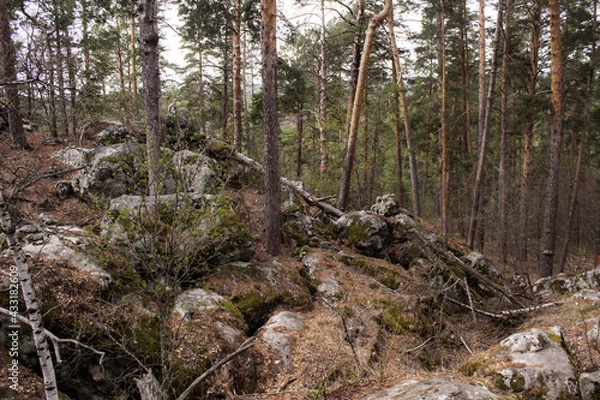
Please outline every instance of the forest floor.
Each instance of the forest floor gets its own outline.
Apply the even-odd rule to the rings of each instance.
[[[76,198],[61,200],[57,196],[53,187],[59,179],[71,179],[76,172],[61,174],[66,167],[51,158],[51,154],[71,144],[65,141],[54,139],[43,133],[33,132],[26,135],[33,150],[25,151],[10,150],[10,140],[6,134],[0,134],[0,188],[11,206],[11,212],[17,223],[36,220],[41,213],[52,214],[66,224],[83,228],[97,226],[103,217],[103,211],[96,207],[92,207]],[[468,314],[450,321],[455,325],[453,331],[463,333],[455,340],[470,344],[449,349],[445,352],[439,347],[437,356],[442,366],[438,371],[456,371],[474,353],[485,351],[513,331],[535,327],[561,326],[568,346],[579,372],[597,370],[600,363],[600,354],[597,343],[590,343],[585,334],[592,318],[600,316],[600,306],[589,300],[571,302],[537,311],[513,321],[504,321],[477,319]],[[227,195],[240,199],[245,206],[240,212],[256,241],[254,261],[258,262],[267,260],[268,256],[264,250],[263,199],[259,191],[247,190],[238,192],[232,191]],[[327,396],[332,399],[359,399],[359,394],[390,386],[398,381],[398,373],[408,376],[424,372],[417,368],[418,358],[403,359],[404,367],[390,373],[382,373],[382,379],[357,381],[353,384],[335,388]],[[40,377],[31,371],[23,371],[19,381],[27,390],[20,396],[14,396],[14,400],[43,398],[43,385]],[[0,399],[7,388],[9,382],[3,378],[7,355],[6,349],[0,349]],[[403,296],[423,296],[424,287],[407,285],[403,290]],[[96,132],[92,131],[82,138],[82,147],[93,148],[93,142],[90,138]],[[289,257],[295,248],[284,245],[283,258]],[[454,247],[465,248],[459,239],[454,239]],[[430,231],[436,231],[434,224],[423,222]],[[327,310],[315,308],[314,313],[322,312],[324,320]],[[585,267],[574,268],[572,272],[581,272]],[[326,266],[334,270],[340,267],[333,265]],[[5,259],[0,262],[5,265],[11,260]],[[103,128],[98,125],[97,132]],[[547,301],[562,299],[558,297]],[[307,355],[307,363],[311,362]]]

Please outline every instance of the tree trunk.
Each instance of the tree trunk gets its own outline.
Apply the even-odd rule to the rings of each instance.
[[[462,110],[465,122],[463,139],[464,145],[464,150],[470,160],[473,158],[473,152],[471,128],[471,113],[470,90],[470,53],[468,39],[468,34],[469,32],[468,25],[465,23],[461,25],[461,56],[462,60],[461,77],[461,84],[464,89],[462,95]],[[464,21],[468,21],[467,14],[467,9],[466,0],[460,2],[461,13]]]
[[[326,58],[326,30],[325,11],[324,0],[321,0],[321,19],[320,52],[319,85],[319,113],[318,111],[319,121],[320,159],[320,167],[319,169],[321,177],[327,179],[330,175],[328,148],[326,127],[327,123],[327,81]]]
[[[160,87],[160,79],[158,45],[159,38],[157,30],[155,9],[157,0],[138,0],[138,9],[140,36],[139,40],[143,56],[142,76],[144,87],[144,95],[146,130],[146,138],[148,165],[148,180],[149,192],[152,197],[159,194],[162,179],[161,156],[161,145],[162,141],[161,120],[159,107],[161,94]]]
[[[222,78],[223,80],[222,85],[223,85],[221,101],[221,135],[223,140],[227,140],[228,108],[228,85],[229,75],[228,73],[229,57],[227,39],[225,36],[225,42],[223,50],[223,63]]]
[[[439,58],[441,81],[440,129],[441,165],[442,165],[440,178],[441,194],[441,221],[442,239],[444,247],[448,247],[448,220],[449,198],[449,157],[447,148],[448,144],[446,124],[447,79],[446,66],[445,26],[445,0],[441,0],[440,9],[438,13],[438,22],[439,28],[438,45],[440,49]]]
[[[562,148],[562,137],[564,110],[564,73],[561,46],[560,7],[559,0],[549,0],[550,25],[551,69],[552,109],[549,152],[548,171],[545,189],[542,244],[539,271],[540,277],[548,277],[552,275],[555,249],[556,236],[559,183],[560,163],[560,155]]]
[[[402,70],[395,36],[393,28],[393,11],[388,18],[388,27],[390,31],[390,38],[392,50],[393,63],[395,67],[396,73],[395,81],[398,87],[401,104],[402,116],[404,123],[409,164],[409,168],[411,183],[411,188],[413,211],[417,217],[421,217],[421,207],[419,193],[419,186],[417,162],[412,143],[412,131],[409,119],[408,108],[408,104],[404,88],[404,84]],[[401,160],[397,162],[402,163]]]
[[[508,156],[507,142],[508,130],[507,124],[508,112],[508,87],[509,71],[508,66],[510,58],[510,24],[512,12],[512,5],[511,0],[505,0],[504,34],[502,68],[501,107],[500,124],[500,142],[499,179],[498,210],[499,223],[498,232],[498,247],[500,260],[503,264],[507,262],[507,215],[508,193],[507,158]]]
[[[0,222],[2,226],[2,230],[5,235],[7,244],[13,258],[18,275],[22,294],[30,324],[44,382],[44,387],[47,400],[59,400],[57,384],[53,362],[46,335],[43,325],[41,310],[37,302],[34,285],[25,256],[22,251],[16,235],[16,231],[14,226],[2,193],[0,191]],[[2,2],[5,0],[0,0],[0,15],[2,10]]]
[[[203,62],[203,50],[201,47],[199,50],[199,56],[198,71],[199,75],[198,79],[199,91],[199,96],[200,118],[200,133],[205,136],[206,133],[206,118],[205,105],[204,82],[204,75],[203,71],[204,67]]]
[[[347,140],[349,135],[350,125],[354,100],[360,67],[361,61],[361,26],[364,20],[364,15],[365,9],[364,0],[359,0],[357,14],[356,12],[355,26],[356,24],[353,42],[353,53],[350,74],[350,88],[346,122],[345,137],[340,137],[341,140]]]
[[[354,98],[348,138],[347,151],[344,162],[342,179],[338,201],[338,208],[344,210],[348,205],[351,177],[353,169],[360,114],[362,98],[365,86],[368,67],[368,62],[376,27],[385,19],[391,8],[391,0],[386,0],[384,7],[380,13],[372,17],[366,32],[365,40],[362,54],[356,90]]]
[[[522,140],[522,162],[519,213],[520,226],[518,230],[518,259],[521,263],[527,261],[528,253],[529,209],[530,195],[530,179],[533,160],[532,156],[533,148],[533,137],[535,110],[531,106],[527,108],[525,118],[523,125]],[[539,57],[541,30],[541,0],[535,0],[532,10],[531,21],[532,27],[531,32],[530,55],[530,64],[528,80],[528,96],[532,100],[536,94],[537,88]]]
[[[394,116],[395,121],[394,125],[395,131],[396,166],[398,201],[401,205],[404,205],[404,195],[403,178],[402,157],[401,130],[401,121],[399,88],[395,89],[393,94],[394,100]],[[392,64],[392,76],[395,82],[398,82],[398,70],[395,59]],[[390,29],[391,35],[393,35],[393,23],[391,23],[391,17],[389,17],[388,22]],[[393,47],[396,45],[392,41],[393,58],[397,53],[397,48]]]
[[[232,74],[233,84],[233,141],[234,147],[237,152],[241,152],[242,148],[242,112],[241,57],[241,0],[236,0],[235,7],[235,15],[233,23],[232,35],[233,53],[233,70]]]
[[[133,113],[133,117],[137,116],[138,89],[137,70],[137,51],[135,29],[134,4],[132,4],[132,10],[130,22],[130,26],[131,30],[130,35],[131,48],[132,70],[131,76],[133,89],[132,107]]]
[[[484,119],[479,121],[479,135],[478,158],[475,181],[473,191],[473,200],[468,232],[467,244],[469,248],[473,249],[477,228],[481,214],[482,204],[482,193],[485,171],[485,164],[491,121],[492,108],[495,90],[495,84],[498,66],[498,56],[502,26],[503,6],[502,0],[498,5],[498,12],[492,59],[488,92],[484,99],[483,113],[481,110],[482,106],[481,102],[479,115]],[[480,47],[480,57],[485,57],[485,38],[483,38],[483,51]],[[483,13],[483,6],[484,0],[480,0],[481,4],[479,13]],[[480,73],[485,73],[485,61],[483,64],[483,72],[480,62]],[[481,15],[480,20],[480,24],[482,24],[485,17]],[[485,84],[485,79],[480,79],[480,84]],[[482,89],[480,88],[479,92],[481,96]]]
[[[67,112],[65,87],[64,76],[64,64],[63,45],[62,30],[63,32],[62,24],[59,17],[62,12],[62,2],[54,0],[53,3],[55,37],[56,45],[56,69],[58,84],[58,91],[59,95],[58,102],[61,126],[62,134],[68,136],[69,134],[69,120]]]
[[[262,40],[263,94],[264,136],[265,184],[265,205],[266,251],[273,256],[279,255],[281,251],[281,191],[278,152],[278,134],[279,126],[277,116],[277,60],[276,37],[276,15],[277,11],[276,0],[262,0]]]
[[[8,83],[5,90],[7,100],[9,131],[11,139],[11,148],[21,150],[31,148],[27,141],[24,133],[22,117],[20,109],[20,101],[17,83],[16,62],[15,50],[12,41],[9,15],[6,0],[0,0],[0,50],[4,56],[3,58],[4,62],[3,68],[4,78]]]
[[[575,212],[581,178],[586,138],[588,134],[590,123],[590,113],[592,98],[592,91],[594,82],[595,68],[596,44],[596,38],[598,25],[597,20],[597,0],[593,0],[591,53],[589,60],[590,63],[586,88],[586,95],[584,108],[583,123],[577,156],[576,169],[572,189],[567,220],[565,237],[562,246],[561,256],[557,272],[560,273],[564,272],[571,235],[572,228],[575,217]]]
[[[298,103],[297,120],[297,143],[296,166],[296,177],[299,181],[301,179],[302,171],[302,162],[303,128],[303,102]]]

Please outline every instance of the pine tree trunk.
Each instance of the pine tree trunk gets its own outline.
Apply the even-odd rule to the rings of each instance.
[[[441,80],[440,84],[441,88],[440,109],[440,144],[441,150],[440,155],[442,168],[441,169],[440,182],[441,192],[440,196],[441,200],[441,220],[442,240],[444,247],[448,247],[448,232],[449,190],[449,181],[450,177],[449,168],[448,141],[446,123],[447,82],[446,63],[445,28],[445,0],[441,0],[440,8],[437,14],[439,30],[438,41],[438,45],[440,50],[439,57],[440,70]]]
[[[498,57],[502,27],[503,5],[501,1],[498,5],[498,12],[492,60],[488,90],[483,99],[483,104],[480,96],[480,110],[479,115],[484,119],[479,121],[479,135],[478,158],[475,181],[473,189],[473,201],[469,223],[467,243],[468,247],[472,249],[474,245],[482,208],[482,194],[485,172],[485,163],[487,152],[488,142],[488,138],[491,127],[491,120],[492,108],[495,91],[495,86],[498,67]],[[485,38],[483,38],[483,49],[480,48],[480,57],[485,57]],[[485,61],[483,64],[483,70],[480,62],[480,73],[485,74]],[[480,0],[480,13],[483,13],[483,6],[484,0]],[[484,15],[480,15],[480,24],[483,24]],[[485,79],[480,79],[480,84],[485,84]],[[480,87],[479,92],[481,97],[482,88]],[[483,106],[483,113],[481,109]]]
[[[6,0],[0,0],[0,50],[4,56],[4,63],[3,67],[4,79],[11,83],[6,86],[5,92],[7,100],[9,131],[11,139],[11,148],[19,150],[29,149],[30,147],[27,141],[24,133],[22,117],[20,107],[20,101],[18,87],[16,83],[17,79],[16,68],[15,70],[16,60],[15,51],[12,40],[9,16]]]
[[[349,135],[350,125],[354,100],[360,67],[361,61],[361,26],[364,20],[364,15],[365,9],[364,0],[359,0],[358,5],[355,22],[355,31],[353,39],[353,51],[350,74],[350,82],[349,99],[347,109],[345,136],[343,138],[340,134],[340,140],[347,140]]]
[[[265,187],[265,205],[266,251],[273,256],[279,255],[281,251],[281,194],[278,149],[278,134],[279,126],[277,116],[277,60],[276,37],[276,15],[277,11],[276,0],[262,0],[262,45],[263,89],[264,139]]]
[[[222,86],[221,109],[221,135],[223,140],[227,140],[228,110],[228,96],[229,64],[229,53],[227,41],[227,37],[225,37],[225,43],[223,49],[223,55]]]
[[[507,143],[508,129],[507,125],[508,111],[508,87],[509,71],[508,66],[510,58],[510,29],[510,25],[512,10],[512,5],[511,0],[505,0],[504,34],[502,68],[501,106],[500,125],[500,145],[499,176],[498,213],[499,220],[498,235],[498,246],[500,262],[507,263],[507,213],[508,191],[507,160],[508,154]]]
[[[522,161],[519,212],[519,217],[520,225],[518,231],[518,259],[521,263],[527,261],[528,255],[528,242],[529,220],[530,211],[529,206],[530,199],[531,173],[533,161],[532,153],[533,151],[533,137],[535,110],[530,106],[526,111],[525,119],[523,124],[522,143]],[[528,81],[528,95],[532,100],[537,93],[537,88],[539,57],[541,30],[541,0],[535,0],[532,10],[531,21],[532,27],[531,32],[530,55],[530,61]]]
[[[139,39],[143,56],[142,76],[144,87],[144,95],[146,130],[146,139],[148,163],[148,180],[149,192],[152,197],[159,194],[162,179],[161,156],[161,145],[162,141],[161,120],[159,107],[161,94],[160,85],[158,43],[159,39],[156,22],[156,0],[139,0],[138,7],[140,37]]]
[[[560,7],[559,0],[549,0],[550,25],[551,69],[552,109],[550,139],[548,169],[545,192],[541,254],[539,268],[540,277],[548,277],[552,275],[557,231],[557,217],[559,184],[560,162],[562,147],[562,138],[564,110],[564,73],[561,46]]]
[[[0,221],[2,230],[6,237],[6,241],[16,266],[18,273],[20,286],[28,317],[31,322],[32,333],[44,382],[44,387],[47,400],[59,400],[57,384],[53,362],[46,334],[43,325],[41,310],[37,302],[33,281],[24,255],[22,251],[16,235],[16,231],[14,226],[2,193],[0,191]],[[2,5],[0,0],[0,14]]]
[[[386,0],[384,7],[380,13],[372,17],[366,32],[365,40],[362,54],[356,90],[354,98],[348,138],[347,150],[344,162],[342,179],[338,201],[338,208],[344,210],[348,206],[350,185],[351,185],[351,177],[353,169],[356,146],[360,116],[361,105],[363,94],[366,84],[366,78],[368,67],[368,62],[376,27],[385,19],[391,8],[391,0]]]
[[[565,237],[562,246],[561,256],[557,273],[564,273],[568,251],[575,214],[582,171],[586,137],[588,134],[590,123],[590,114],[595,71],[596,39],[598,25],[597,20],[597,0],[593,0],[592,31],[590,62],[586,87],[586,95],[584,108],[583,123],[581,131],[577,158],[575,175],[573,180],[571,198],[570,198]]]
[[[198,72],[199,76],[198,81],[199,99],[200,115],[200,132],[202,135],[206,135],[206,118],[205,105],[204,82],[204,73],[203,51],[201,47],[199,50],[199,55]]]
[[[409,115],[408,104],[404,87],[404,83],[401,65],[395,36],[393,28],[393,11],[388,18],[388,26],[390,33],[390,37],[394,69],[396,72],[395,80],[398,87],[401,104],[402,116],[405,131],[411,183],[411,190],[414,215],[421,217],[421,208],[419,192],[419,186],[417,162],[412,142],[412,131],[409,119]],[[401,159],[397,162],[401,165]],[[400,155],[397,150],[397,156]],[[397,136],[397,141],[400,139]]]
[[[242,111],[241,58],[241,0],[236,0],[235,9],[235,18],[233,22],[232,36],[233,52],[233,69],[232,73],[233,85],[233,140],[234,148],[237,152],[241,152],[242,148]]]

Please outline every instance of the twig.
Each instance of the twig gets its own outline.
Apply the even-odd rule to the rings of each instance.
[[[461,341],[465,347],[471,355],[474,355],[473,351],[469,348],[469,347],[462,336],[460,336]]]
[[[81,170],[85,168],[85,166],[74,168],[58,171],[52,172],[45,174],[39,175],[30,181],[29,181],[18,186],[11,194],[7,199],[7,201],[13,200],[20,192],[38,182],[41,180],[48,178],[56,178],[62,175]]]
[[[503,310],[498,313],[494,313],[474,308],[474,311],[479,314],[495,318],[503,318],[517,315],[540,310],[549,307],[563,304],[565,302],[561,300],[562,301],[558,301],[530,307],[526,307],[513,310]],[[470,306],[452,298],[447,297],[448,301],[468,309],[473,309]]]
[[[410,349],[404,351],[405,354],[411,353],[420,349],[426,345],[429,342],[435,338],[435,336],[431,336],[433,337],[430,337],[422,343],[417,346]]]
[[[464,279],[464,283],[466,290],[473,318],[473,321],[476,325],[477,323],[476,315],[475,313],[473,303],[471,296],[469,286],[466,277]]]
[[[252,336],[242,343],[239,348],[228,356],[218,362],[193,381],[188,387],[176,400],[183,400],[187,398],[192,392],[195,388],[198,385],[209,376],[221,367],[236,357],[252,347],[254,345],[253,341],[254,341],[256,337]]]
[[[49,339],[53,342],[55,350],[55,354],[57,359],[57,364],[60,364],[62,362],[58,348],[58,344],[63,343],[70,343],[75,345],[89,350],[101,356],[100,357],[99,364],[102,365],[105,356],[105,352],[96,349],[92,347],[82,343],[77,340],[73,339],[66,339],[60,338],[50,331],[44,328],[44,332]],[[16,317],[17,320],[26,324],[30,327],[32,323],[29,319],[19,314],[15,314],[4,308],[0,306],[0,313],[12,317]]]

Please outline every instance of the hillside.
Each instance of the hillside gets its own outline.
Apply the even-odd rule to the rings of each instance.
[[[560,345],[567,349],[575,376],[599,370],[599,272],[592,270],[580,280],[561,278],[533,288],[527,277],[517,276],[475,253],[469,253],[458,240],[443,250],[432,224],[416,219],[384,197],[375,212],[348,213],[338,220],[285,189],[283,209],[285,240],[283,255],[272,260],[264,251],[262,179],[256,172],[241,166],[206,140],[195,152],[173,152],[174,182],[202,186],[203,191],[189,196],[180,191],[164,203],[146,199],[148,208],[137,209],[131,187],[142,188],[137,172],[129,172],[121,182],[112,169],[108,187],[97,186],[96,196],[56,193],[57,182],[70,182],[83,171],[53,157],[54,153],[71,149],[72,143],[50,139],[35,131],[28,138],[34,150],[26,152],[11,151],[7,136],[0,137],[0,183],[23,242],[43,310],[45,327],[61,338],[74,338],[98,352],[66,343],[60,345],[62,363],[57,366],[60,392],[73,399],[140,398],[135,381],[151,368],[170,398],[177,398],[193,380],[236,349],[249,338],[255,338],[252,347],[215,372],[194,389],[190,399],[322,399],[413,398],[409,397],[368,397],[402,382],[444,379],[485,384],[499,398],[553,398],[553,385],[528,387],[529,381],[518,387],[504,387],[487,364],[472,360],[493,356],[495,346],[515,332],[561,327]],[[9,379],[0,378],[0,397],[14,400],[43,398],[43,385],[37,372],[35,351],[23,327],[21,336],[19,390],[11,392]],[[89,127],[76,148],[93,149],[99,132],[126,130],[135,138],[135,131],[106,122]],[[5,371],[11,362],[5,323],[0,338],[0,370]],[[6,279],[13,260],[2,240],[0,266]],[[107,164],[134,165],[115,151],[105,158],[102,171],[109,171]],[[575,392],[562,393],[560,398],[593,398],[578,382]],[[7,305],[8,291],[5,278],[0,305]],[[122,154],[131,155],[140,149],[133,141]],[[192,162],[197,169],[184,176],[180,161],[188,168]],[[447,398],[482,398],[471,394]],[[213,170],[202,179],[198,171]],[[123,208],[114,198],[128,201]]]

